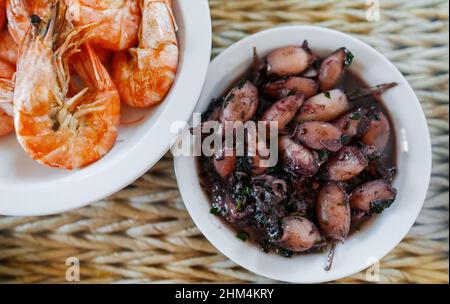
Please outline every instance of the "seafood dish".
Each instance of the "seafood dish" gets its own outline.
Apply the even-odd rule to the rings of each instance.
[[[254,49],[253,63],[245,74],[221,97],[212,101],[207,111],[202,116],[202,127],[211,121],[219,125],[219,129],[202,132],[203,147],[210,135],[215,134],[223,140],[229,123],[254,123],[259,128],[264,128],[273,123],[277,125],[274,151],[271,140],[256,140],[257,150],[251,149],[252,134],[247,128],[243,141],[239,143],[236,129],[232,134],[235,138],[232,146],[215,146],[212,155],[203,154],[196,159],[201,186],[211,204],[210,213],[221,218],[225,224],[235,231],[238,238],[255,244],[265,252],[274,252],[285,257],[329,251],[329,257],[325,264],[325,269],[330,271],[336,246],[361,229],[362,225],[391,206],[396,201],[397,191],[392,185],[396,175],[396,139],[392,120],[381,99],[382,94],[398,84],[389,82],[371,88],[350,69],[355,56],[343,46],[322,59],[306,41],[301,45],[290,45],[273,50],[262,59]],[[260,154],[260,150],[273,152],[277,151],[277,163],[269,166],[262,165],[267,155]],[[238,153],[242,146],[245,153]]]
[[[121,109],[123,104],[136,108],[152,108],[164,101],[174,82],[177,73],[179,54],[172,0],[87,1],[79,0],[0,0],[0,137],[13,134],[24,151],[34,160],[46,166],[70,170],[83,168],[101,159],[114,147],[121,124]]]

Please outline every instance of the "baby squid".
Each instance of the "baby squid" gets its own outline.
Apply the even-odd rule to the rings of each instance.
[[[318,77],[319,73],[319,71],[315,68],[311,66],[306,70],[306,71],[301,74],[302,77],[307,78],[314,78]]]
[[[350,232],[352,218],[351,213],[350,205],[348,200],[348,196],[343,187],[339,183],[331,182],[327,182],[321,189],[318,195],[316,205],[316,214],[321,231],[326,238],[331,242],[332,246],[329,252],[325,269],[327,271],[331,270],[332,265],[337,242],[344,242]]]
[[[299,176],[303,176],[310,177],[316,174],[319,168],[318,161],[318,156],[317,152],[311,150],[305,146],[301,144],[297,143],[287,136],[282,136],[279,140],[279,148],[283,163],[286,168]]]
[[[322,234],[330,240],[342,242],[346,239],[350,231],[351,215],[350,205],[348,201],[348,197],[343,187],[339,184],[335,182],[327,182],[321,189],[318,195],[316,205],[316,213]]]
[[[299,92],[291,96],[285,98],[273,104],[262,116],[260,120],[268,122],[278,122],[278,130],[284,129],[292,120],[295,116],[302,105],[304,101],[304,97],[303,93]]]
[[[138,34],[141,21],[141,14],[139,6],[139,0],[100,1],[88,0],[66,0],[67,6],[67,14],[75,26],[84,26],[92,24],[97,24],[91,30],[90,34],[92,43],[102,48],[117,51],[124,50],[134,46],[138,41]]]
[[[350,105],[346,95],[340,90],[332,90],[312,97],[307,100],[304,104],[296,118],[297,122],[314,121],[323,121],[328,122],[338,118],[339,117],[349,110]]]
[[[275,242],[277,245],[283,248],[297,253],[304,252],[317,247],[323,244],[323,241],[318,229],[314,224],[314,223],[307,219],[302,217],[285,217],[282,222],[282,227],[283,233],[281,239]]]
[[[350,199],[351,208],[356,210],[361,211],[368,215],[375,213],[380,215],[385,209],[390,207],[395,200],[397,195],[397,191],[392,187],[390,183],[382,179],[374,181],[369,182],[358,187],[351,193],[351,201]]]
[[[241,83],[230,91],[228,95],[225,98],[224,102],[224,106],[222,114],[222,121],[236,121],[245,122],[251,119],[255,114],[258,108],[259,104],[259,99],[258,90],[255,85],[248,81],[246,81]]]
[[[116,140],[120,117],[120,101],[118,93],[107,71],[103,66],[90,45],[85,42],[85,37],[80,33],[82,29],[75,28],[69,35],[65,43],[55,51],[53,38],[57,9],[53,8],[51,21],[49,25],[34,21],[32,28],[28,32],[21,46],[17,69],[14,97],[14,121],[17,138],[20,144],[29,156],[40,163],[52,167],[62,168],[70,170],[84,167],[96,161],[105,155],[113,146]],[[66,64],[72,54],[76,53],[79,49],[74,61],[83,67],[87,77],[80,76],[86,87],[72,96],[68,94],[69,79],[70,75]]]
[[[346,146],[332,159],[328,162],[325,168],[326,177],[330,180],[335,181],[347,181],[355,177],[361,173],[368,165],[368,161],[359,148],[352,146]]]
[[[358,109],[350,112],[337,120],[333,124],[339,129],[350,138],[359,138],[365,134],[369,128],[369,124],[370,120],[368,117],[367,109],[363,108],[358,108]]]
[[[383,152],[386,148],[389,142],[390,136],[390,124],[388,118],[381,112],[379,111],[374,114],[375,118],[370,121],[369,126],[367,132],[363,136],[361,140],[364,144],[371,146],[375,146],[378,150],[378,151]]]
[[[345,48],[341,48],[323,60],[320,67],[319,74],[319,83],[321,91],[328,91],[333,89],[336,87],[343,77],[347,68],[351,65],[353,58],[353,54]]]
[[[175,79],[178,66],[179,54],[178,42],[176,35],[176,27],[172,12],[172,0],[141,0],[142,22],[139,33],[139,44],[137,48],[132,48],[127,51],[118,52],[115,56],[113,64],[114,79],[122,100],[132,107],[137,107],[142,108],[154,106],[162,102],[172,86]]]
[[[267,75],[285,76],[289,76],[298,75],[307,70],[310,66],[313,63],[317,60],[317,56],[313,53],[311,51],[308,46],[308,43],[305,41],[302,46],[289,46],[280,48],[273,51],[267,56]]]
[[[326,149],[330,151],[335,152],[339,151],[343,146],[343,133],[336,127],[329,123],[323,122],[306,122],[298,126],[295,133],[295,138],[300,141],[311,149],[320,150]]]
[[[300,92],[304,94],[305,98],[310,98],[318,93],[318,82],[312,79],[300,77],[288,77],[288,78],[269,83],[265,85],[263,90],[265,94],[271,97],[280,99],[286,96],[286,94]]]
[[[229,150],[229,149],[224,148],[216,152],[214,159],[214,166],[217,172],[221,178],[226,179],[235,171],[236,167],[236,151],[233,149]]]

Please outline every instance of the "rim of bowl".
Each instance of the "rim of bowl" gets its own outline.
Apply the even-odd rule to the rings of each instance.
[[[384,56],[377,50],[366,43],[350,35],[331,29],[316,26],[298,25],[277,27],[259,32],[249,36],[237,42],[225,50],[212,61],[209,68],[207,76],[214,70],[219,61],[223,60],[228,57],[233,50],[247,44],[249,49],[254,47],[253,41],[263,37],[273,35],[277,33],[282,34],[286,31],[314,31],[318,34],[325,32],[332,34],[337,38],[343,38],[348,39],[360,46],[370,50],[371,54],[382,60],[386,66],[393,70],[397,78],[404,80],[405,89],[409,91],[414,98],[411,102],[420,117],[422,121],[417,122],[426,132],[425,144],[426,152],[426,170],[423,177],[424,188],[420,191],[418,199],[418,206],[416,211],[408,224],[408,229],[404,229],[395,240],[391,240],[388,245],[384,245],[383,253],[378,255],[375,259],[380,260],[390,252],[402,241],[414,224],[422,209],[425,201],[431,178],[432,159],[431,140],[426,118],[419,101],[415,93],[408,82],[399,70]],[[195,174],[194,179],[200,189],[198,171],[192,172],[183,171],[184,164],[195,162],[195,157],[174,157],[174,164],[175,172],[181,195],[190,214],[194,222],[208,240],[214,247],[228,258],[244,268],[252,272],[265,277],[281,281],[295,283],[319,283],[332,281],[347,277],[359,272],[373,265],[358,265],[347,269],[339,273],[327,275],[326,277],[316,278],[286,279],[282,277],[263,271],[244,262],[232,256],[231,250],[221,245],[220,239],[212,235],[205,229],[202,218],[206,214],[195,214],[192,209],[189,199],[193,199],[193,195],[189,189],[188,179],[192,185],[192,174]],[[226,229],[231,229],[224,223],[220,224]],[[196,109],[201,106],[198,102]],[[208,82],[207,77],[204,88]],[[207,198],[205,202],[210,203]],[[261,252],[262,256],[267,254]],[[235,239],[238,244],[239,240]],[[210,216],[209,212],[206,216]]]
[[[189,50],[183,59],[183,69],[178,71],[177,80],[180,86],[185,87],[183,97],[187,102],[168,103],[154,123],[163,135],[159,135],[165,140],[155,141],[149,136],[157,131],[150,129],[142,139],[136,142],[134,147],[127,154],[117,157],[106,166],[103,166],[93,174],[86,176],[75,185],[59,184],[44,190],[36,188],[30,193],[21,193],[20,189],[13,189],[21,198],[8,204],[0,204],[0,214],[7,216],[40,216],[60,213],[85,206],[109,196],[126,187],[146,172],[167,153],[177,134],[170,132],[171,121],[186,121],[192,114],[202,90],[211,56],[212,44],[212,27],[210,11],[207,0],[200,0],[193,5],[187,1],[177,1],[177,5],[181,8],[185,32],[185,41],[184,50]],[[188,75],[186,71],[195,72],[195,77]],[[108,176],[107,183],[100,180]],[[177,91],[175,84],[171,91]],[[38,200],[39,204],[33,203]]]

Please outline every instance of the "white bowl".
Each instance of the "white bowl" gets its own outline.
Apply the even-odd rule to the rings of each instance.
[[[195,157],[177,157],[174,162],[179,187],[186,206],[196,224],[211,243],[228,258],[247,269],[263,276],[282,281],[304,283],[331,281],[351,275],[371,266],[391,251],[406,235],[414,223],[422,207],[429,184],[431,169],[431,144],[425,116],[412,89],[400,72],[380,53],[361,41],[346,34],[323,28],[307,26],[290,26],[262,32],[244,39],[226,50],[212,62],[209,69],[205,86],[195,112],[203,112],[213,98],[218,98],[251,64],[253,47],[256,46],[261,56],[278,47],[294,44],[301,44],[304,39],[308,40],[313,51],[323,56],[340,47],[345,46],[352,51],[355,57],[351,70],[362,77],[370,86],[387,82],[398,82],[399,86],[383,95],[385,104],[392,116],[397,136],[397,154],[399,172],[394,184],[399,191],[397,201],[380,216],[375,219],[361,231],[353,235],[343,244],[338,245],[332,270],[327,272],[324,268],[327,254],[314,254],[285,258],[272,254],[263,253],[257,246],[238,240],[235,232],[230,229],[217,217],[210,214],[210,202],[200,187]]]
[[[136,124],[121,127],[117,143],[110,153],[100,160],[87,168],[72,172],[45,167],[31,160],[19,146],[14,136],[0,139],[0,215],[19,215],[23,216],[52,214],[79,207],[103,198],[125,187],[143,174],[167,152],[175,135],[170,132],[171,123],[180,120],[188,120],[200,95],[210,60],[211,48],[211,21],[207,0],[197,0],[195,1],[175,1],[175,15],[179,28],[178,36],[180,48],[180,63],[176,80],[164,103],[153,110],[139,111],[122,120],[129,121],[132,116],[146,118]]]

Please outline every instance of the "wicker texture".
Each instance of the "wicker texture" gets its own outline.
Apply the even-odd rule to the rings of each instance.
[[[166,156],[149,172],[131,186],[111,197],[87,207],[59,215],[39,218],[30,217],[26,218],[0,217],[0,283],[38,283],[65,282],[66,259],[73,256],[81,260],[81,278],[83,283],[136,282],[168,283],[175,282],[271,282],[269,280],[247,272],[222,256],[204,239],[187,214],[177,188],[170,156]],[[448,13],[448,0],[381,0],[381,22],[367,22],[365,1],[271,0],[210,0],[214,32],[214,55],[248,34],[276,26],[290,24],[313,24],[351,33],[384,53],[407,77],[422,103],[432,134],[434,165],[431,185],[425,206],[416,224],[404,241],[381,262],[380,282],[448,283],[449,253],[449,134]],[[359,273],[340,282],[366,282],[365,274]]]

